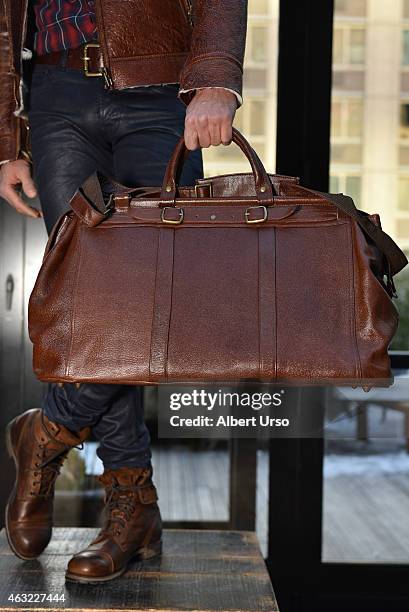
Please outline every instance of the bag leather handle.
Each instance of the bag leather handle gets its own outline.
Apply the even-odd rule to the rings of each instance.
[[[273,205],[275,192],[264,166],[257,154],[241,133],[235,128],[232,129],[232,141],[237,144],[249,161],[252,169],[255,180],[256,194],[257,199],[264,205]],[[175,201],[177,190],[176,177],[180,166],[186,158],[189,152],[185,145],[184,136],[182,136],[178,142],[168,163],[165,174],[161,192],[161,199],[164,200],[162,206],[175,205]]]

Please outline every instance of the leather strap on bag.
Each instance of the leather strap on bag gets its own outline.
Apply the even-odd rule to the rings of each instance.
[[[391,276],[394,276],[399,272],[408,264],[408,260],[406,256],[389,235],[371,221],[366,213],[357,209],[351,197],[343,194],[331,194],[310,189],[307,190],[319,195],[330,201],[339,209],[355,220],[366,234],[371,238],[377,247],[385,256],[389,264]]]
[[[82,185],[76,192],[69,202],[69,204],[79,218],[87,225],[94,228],[106,218],[105,204],[104,203],[101,187],[96,172],[87,178]]]
[[[351,197],[341,194],[330,194],[306,188],[300,186],[299,189],[315,194],[330,201],[338,208],[357,221],[361,228],[373,241],[386,258],[388,263],[391,276],[395,275],[407,265],[408,261],[405,255],[392,239],[369,219],[365,212],[357,210]],[[260,203],[274,206],[274,188],[260,159],[247,141],[237,129],[233,128],[233,140],[241,149],[251,164],[255,180],[256,196]],[[187,153],[183,136],[182,136],[176,146],[165,172],[161,195],[164,205],[174,206],[177,189],[176,180],[176,175],[182,160],[182,156]]]
[[[173,228],[165,227],[160,230],[157,259],[157,268],[155,286],[154,303],[151,336],[151,347],[149,369],[151,377],[159,380],[166,378],[167,374],[166,368],[167,364],[168,344],[172,297],[173,275],[174,237],[175,232]]]
[[[402,270],[408,263],[407,257],[388,234],[372,222],[366,213],[357,209],[351,197],[343,194],[332,194],[303,187],[298,185],[297,190],[316,195],[320,198],[330,202],[357,222],[367,236],[369,236],[386,258],[388,265],[391,278]],[[90,176],[72,198],[70,205],[83,222],[90,226],[96,226],[106,218],[107,213],[97,175],[95,174]],[[242,150],[251,164],[255,180],[256,194],[257,199],[262,205],[274,207],[274,188],[260,159],[244,137],[233,127],[233,140]],[[176,146],[167,166],[161,192],[162,206],[175,206],[175,201],[177,190],[176,177],[187,152],[183,136],[182,136]]]

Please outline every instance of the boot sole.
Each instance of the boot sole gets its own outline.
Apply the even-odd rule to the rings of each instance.
[[[65,575],[66,581],[71,582],[75,582],[85,584],[89,584],[107,582],[123,575],[127,569],[129,562],[134,561],[142,561],[152,559],[162,554],[162,541],[158,542],[147,547],[141,548],[131,557],[126,565],[120,570],[108,576],[98,577],[93,578],[72,574],[67,571]]]
[[[6,427],[5,442],[6,440],[6,447],[8,454],[13,461],[15,466],[16,474],[16,481],[13,488],[8,500],[5,511],[5,528],[7,540],[10,547],[14,554],[19,558],[26,561],[36,559],[38,556],[32,556],[30,557],[22,555],[15,547],[12,541],[9,531],[8,510],[10,501],[13,497],[15,493],[16,489],[17,476],[18,472],[18,464],[17,459],[15,455],[11,438],[11,429],[14,422],[14,418]]]

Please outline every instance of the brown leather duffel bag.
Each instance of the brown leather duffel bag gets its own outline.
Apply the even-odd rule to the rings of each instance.
[[[343,384],[385,386],[392,382],[387,348],[397,328],[398,316],[391,299],[394,293],[393,276],[407,264],[406,256],[381,229],[378,216],[358,212],[349,196],[318,192],[299,186],[297,178],[267,174],[257,155],[240,133],[234,130],[234,139],[251,163],[253,173],[221,176],[199,180],[195,187],[177,187],[176,178],[186,148],[181,138],[167,167],[162,188],[129,189],[116,184],[109,205],[105,206],[97,175],[91,177],[77,192],[71,202],[72,209],[60,219],[49,239],[43,263],[29,302],[29,333],[34,346],[34,370],[40,380],[138,384],[169,382],[222,382],[257,381],[305,384]]]

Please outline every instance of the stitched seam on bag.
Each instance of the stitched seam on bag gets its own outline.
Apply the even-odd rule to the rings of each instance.
[[[264,367],[263,358],[261,350],[261,307],[262,297],[261,293],[260,272],[260,259],[262,256],[260,249],[260,229],[258,229],[257,234],[258,249],[257,252],[258,253],[257,264],[258,269],[257,272],[258,285],[257,289],[258,299],[258,354],[259,352],[258,359],[259,379],[261,379],[263,375]]]
[[[87,223],[87,219],[85,214],[81,212],[77,211],[75,211],[75,212],[82,222],[83,221],[86,225]]]
[[[149,363],[149,379],[153,378],[152,377],[151,365],[152,363],[152,338],[154,333],[155,323],[155,310],[157,290],[158,265],[159,252],[160,244],[160,238],[161,234],[160,229],[158,229],[157,244],[156,252],[155,269],[155,273],[154,292],[152,308],[152,322],[150,340]]]
[[[359,349],[357,333],[357,322],[356,299],[356,286],[355,282],[356,278],[355,261],[353,248],[352,229],[352,222],[349,223],[348,233],[349,249],[348,248],[349,256],[349,264],[351,281],[350,286],[350,301],[352,301],[351,307],[349,308],[351,321],[350,325],[352,329],[353,337],[355,348],[355,366],[358,378],[363,378],[362,366]]]
[[[278,374],[278,338],[277,340],[278,332],[278,327],[277,312],[278,308],[277,293],[277,229],[276,227],[273,228],[274,244],[274,330],[275,336],[274,340],[275,346],[275,352],[274,359],[275,357],[274,368],[274,379],[276,383]]]
[[[172,229],[172,264],[170,280],[170,300],[168,316],[168,325],[166,341],[166,351],[164,357],[165,357],[164,370],[165,380],[168,381],[168,361],[169,341],[170,335],[171,317],[172,311],[173,301],[174,281],[173,283],[174,275],[175,247],[175,231],[176,230]]]
[[[82,252],[82,247],[83,241],[82,239],[84,228],[80,225],[79,238],[78,253],[76,265],[74,288],[73,301],[71,310],[70,333],[70,337],[69,348],[67,357],[67,361],[65,371],[68,378],[71,374],[71,357],[74,340],[75,322],[74,324],[76,310],[80,271],[81,266]]]

